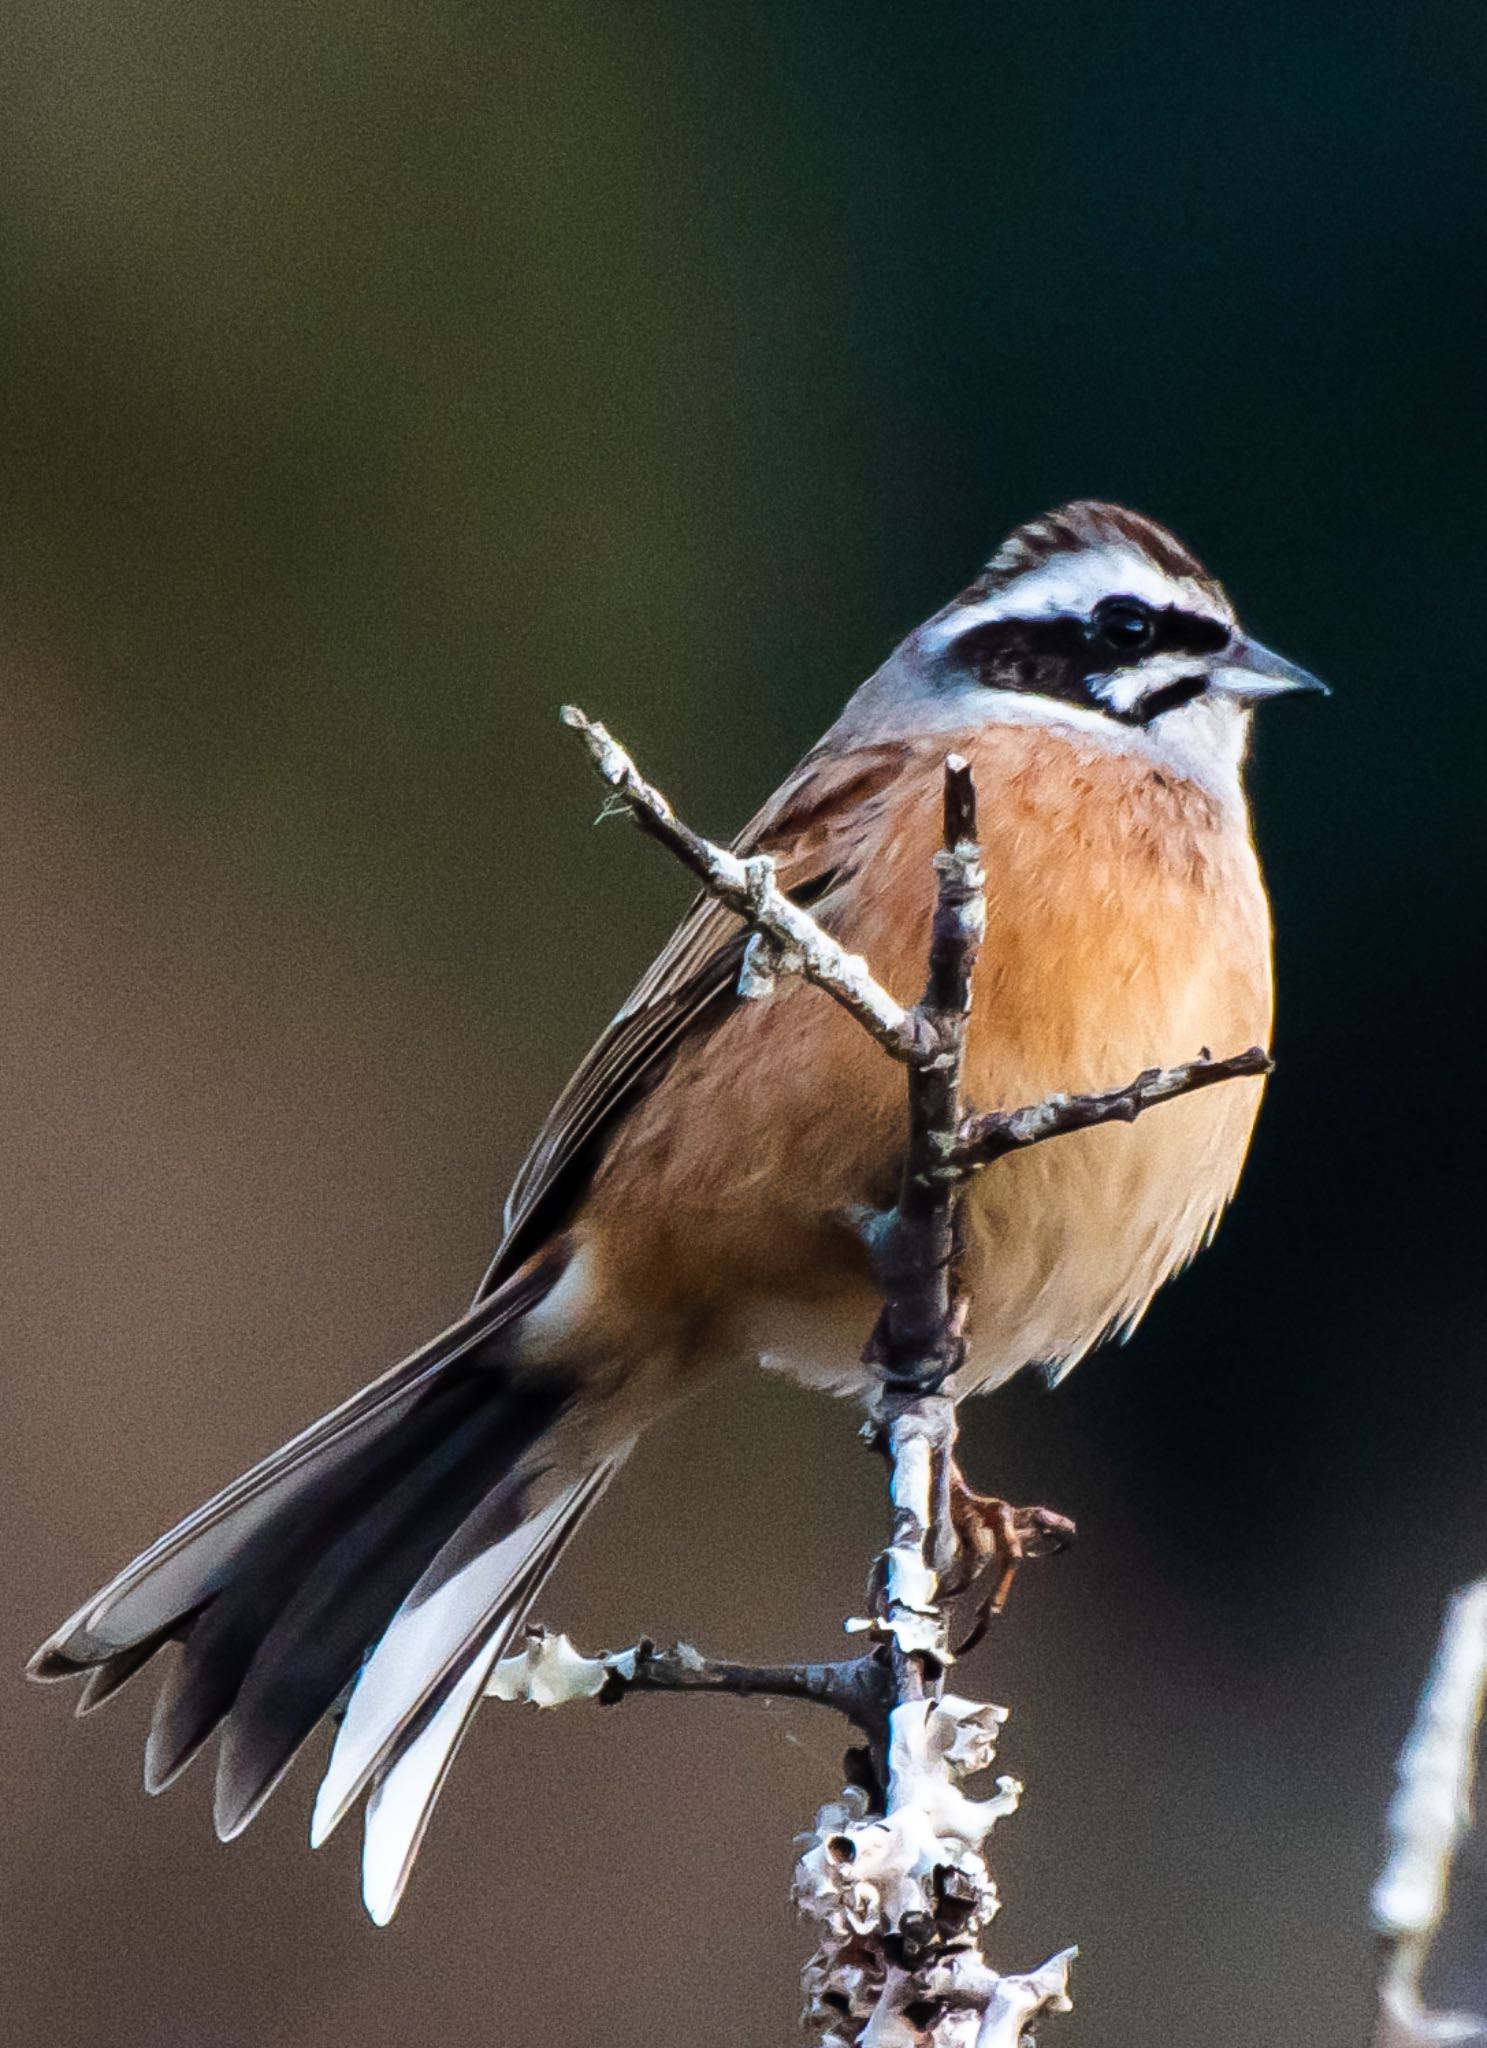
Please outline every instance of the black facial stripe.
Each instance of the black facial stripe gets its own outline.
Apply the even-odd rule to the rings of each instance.
[[[1175,607],[1154,613],[1156,632],[1152,652],[1207,655],[1219,652],[1228,644],[1231,637],[1230,629],[1219,621],[1199,614],[1184,612]]]
[[[1143,696],[1130,714],[1134,722],[1148,724],[1165,712],[1179,708],[1200,696],[1206,687],[1206,677],[1200,674],[1178,679]]]
[[[1082,705],[1131,723],[1140,723],[1197,695],[1204,683],[1201,675],[1165,684],[1122,714],[1099,695],[1095,685],[1126,666],[1138,672],[1143,662],[1156,657],[1192,655],[1199,664],[1228,645],[1231,631],[1218,620],[1172,607],[1150,610],[1153,635],[1138,657],[1125,664],[1103,644],[1089,622],[1070,615],[992,621],[973,627],[952,642],[947,658],[954,673],[971,675],[982,687],[1014,690]]]
[[[1069,615],[1035,619],[1009,619],[978,625],[956,638],[948,651],[948,662],[957,674],[968,674],[983,687],[1014,690],[1082,703],[1090,701],[1086,678],[1095,671],[1082,621]]]

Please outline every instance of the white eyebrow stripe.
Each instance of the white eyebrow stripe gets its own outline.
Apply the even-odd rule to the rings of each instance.
[[[925,634],[929,651],[942,651],[963,635],[981,626],[1011,620],[1034,620],[1069,615],[1086,618],[1102,599],[1114,596],[1136,597],[1160,608],[1173,606],[1230,623],[1224,613],[1215,609],[1212,593],[1192,579],[1169,576],[1140,551],[1115,543],[1054,559],[1022,575],[980,603],[955,609]]]

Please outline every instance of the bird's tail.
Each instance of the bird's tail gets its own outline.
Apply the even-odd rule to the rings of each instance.
[[[584,1449],[565,1422],[577,1382],[553,1367],[526,1373],[517,1359],[518,1325],[560,1277],[560,1256],[533,1262],[462,1321],[267,1458],[153,1545],[80,1609],[34,1656],[29,1671],[40,1680],[85,1676],[78,1712],[97,1707],[170,1642],[180,1645],[158,1697],[146,1755],[146,1786],[162,1791],[215,1732],[220,1733],[214,1814],[219,1835],[229,1839],[250,1822],[316,1725],[345,1699],[344,1713],[315,1810],[312,1839],[317,1845],[368,1789],[363,1895],[374,1920],[385,1922],[396,1908],[439,1788],[489,1677],[566,1542],[623,1460],[628,1444]]]

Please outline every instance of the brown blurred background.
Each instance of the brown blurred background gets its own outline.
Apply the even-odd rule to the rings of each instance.
[[[547,1718],[488,1710],[463,1754],[400,1919],[378,1935],[357,1906],[354,1829],[311,1858],[306,1767],[230,1852],[214,1843],[201,1771],[156,1805],[138,1791],[144,1697],[84,1724],[18,1679],[23,1656],[78,1598],[172,1518],[461,1306],[492,1243],[503,1185],[546,1102],[666,930],[686,891],[656,852],[610,822],[554,708],[571,695],[611,722],[703,824],[736,826],[897,637],[961,583],[1005,526],[1075,492],[1122,496],[1176,525],[1229,581],[1259,631],[1336,683],[1334,703],[1266,721],[1253,785],[1280,918],[1281,1063],[1241,1202],[1218,1245],[1138,1335],[1051,1396],[1021,1385],[968,1420],[976,1472],[1080,1517],[1081,1548],[1022,1585],[973,1682],[1014,1707],[1003,1755],[1029,1796],[999,1839],[1001,1963],[1082,1943],[1070,2048],[1357,2041],[1372,1967],[1363,1914],[1390,1765],[1448,1586],[1487,1563],[1481,1098],[1482,293],[1484,21],[1478,6],[1066,1],[1046,7],[522,4],[9,0],[0,29],[0,1255],[3,1259],[0,2008],[16,2048],[440,2048],[448,2041],[777,2044],[793,2039],[801,1943],[785,1899],[793,1833],[839,1781],[836,1727],[775,1706],[663,1701]],[[884,1518],[849,1412],[764,1381],[712,1395],[637,1458],[542,1607],[590,1645],[676,1631],[741,1654],[829,1651]]]

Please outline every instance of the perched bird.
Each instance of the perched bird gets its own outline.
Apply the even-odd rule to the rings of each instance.
[[[86,1676],[85,1712],[174,1644],[148,1741],[147,1785],[158,1792],[217,1733],[216,1828],[225,1839],[250,1821],[320,1720],[342,1710],[312,1824],[317,1844],[366,1793],[365,1901],[379,1922],[394,1912],[439,1788],[491,1675],[561,1551],[646,1426],[716,1365],[748,1358],[844,1392],[871,1384],[860,1358],[879,1304],[852,1213],[892,1204],[906,1131],[901,1073],[836,1005],[794,979],[763,1003],[737,993],[745,935],[727,910],[697,902],[546,1119],[508,1200],[503,1243],[464,1318],[241,1477],[136,1559],[57,1631],[30,1667],[40,1679]],[[968,588],[897,647],[737,842],[774,855],[782,884],[900,995],[920,981],[932,906],[943,758],[953,749],[971,763],[979,796],[988,903],[964,1080],[969,1105],[992,1110],[1119,1084],[1139,1069],[1266,1043],[1272,1019],[1271,924],[1241,781],[1252,708],[1268,698],[1321,685],[1241,632],[1225,592],[1167,530],[1121,507],[1084,501],[1017,529]],[[1210,1236],[1241,1171],[1263,1084],[1243,1079],[1000,1161],[975,1181],[964,1208],[964,1277],[972,1308],[960,1391],[992,1387],[1033,1362],[1058,1372],[1139,1317],[1154,1293]]]

